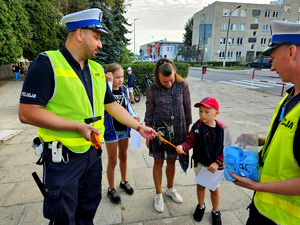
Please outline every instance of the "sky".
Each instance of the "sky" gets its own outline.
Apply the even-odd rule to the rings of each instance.
[[[139,46],[154,41],[165,39],[168,41],[174,41],[183,42],[183,35],[185,32],[184,27],[188,20],[190,18],[196,13],[208,5],[216,1],[217,0],[126,0],[126,4],[128,4],[126,14],[124,15],[130,25],[127,30],[133,31],[125,36],[131,40],[128,49],[134,52],[134,29],[135,31],[135,53],[139,54]],[[254,4],[269,4],[271,0],[218,0],[222,2],[253,3]],[[134,19],[135,21],[135,30],[134,27]]]

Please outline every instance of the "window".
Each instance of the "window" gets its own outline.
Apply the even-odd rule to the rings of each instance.
[[[169,47],[167,47],[167,51],[169,51]]]
[[[279,16],[279,11],[274,11],[273,14],[273,18],[278,18]]]
[[[226,53],[222,51],[222,52],[219,53],[219,58],[224,58],[225,54]]]
[[[284,23],[285,22],[288,22],[288,19],[287,18],[283,18]]]
[[[239,24],[239,31],[245,31],[245,24]]]
[[[300,19],[296,19],[298,20],[295,22],[300,23]]]
[[[255,44],[252,44],[251,47],[251,49],[254,49],[255,48]]]
[[[234,9],[236,10],[232,11],[232,15],[231,13],[232,17],[238,17],[239,11],[239,9]]]
[[[255,18],[254,22],[257,23],[259,22],[259,17],[255,17]]]
[[[236,53],[236,59],[242,58],[241,57],[241,51],[237,52]]]
[[[267,24],[268,25],[263,25],[263,31],[269,31],[269,25]]]
[[[271,43],[272,38],[269,38],[268,44]]]
[[[230,45],[234,45],[234,38],[229,38],[228,41],[229,46]]]
[[[205,22],[205,14],[202,14],[201,17],[201,22]]]
[[[237,43],[238,45],[242,45],[243,43],[243,38],[237,38]]]
[[[253,33],[253,36],[257,36],[257,32],[255,30]]]
[[[223,16],[229,16],[230,12],[230,9],[224,8],[223,11]]]
[[[290,12],[290,5],[286,4],[284,8],[285,12]]]
[[[237,24],[231,24],[230,27],[231,32],[232,31],[236,31],[237,29]]]
[[[252,10],[252,15],[253,17],[260,16],[260,10]]]
[[[266,43],[267,39],[265,38],[261,38],[261,45],[266,45]]]
[[[271,11],[267,10],[265,13],[265,17],[268,18],[271,16]]]
[[[220,44],[226,44],[226,38],[220,38]]]
[[[172,47],[167,47],[167,51],[172,51]]]
[[[228,52],[227,58],[228,57],[229,58],[233,58],[233,52],[232,51]]]
[[[247,17],[247,9],[241,9],[241,13],[240,16],[243,17]],[[299,10],[300,10],[300,9],[299,8]]]
[[[222,30],[227,31],[228,29],[228,23],[223,23],[221,29]]]

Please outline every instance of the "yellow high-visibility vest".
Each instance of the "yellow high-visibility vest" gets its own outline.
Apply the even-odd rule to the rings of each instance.
[[[272,127],[279,110],[280,106],[288,95],[288,93],[277,107],[273,116],[272,121],[267,138],[266,139],[265,144],[262,150],[262,159],[264,163],[263,167],[261,169],[259,182],[263,183],[268,182],[273,182],[295,178],[300,177],[300,168],[295,161],[293,151],[293,143],[299,119],[300,111],[300,103],[297,104],[283,119],[280,123],[270,142],[268,149],[266,146],[269,141]],[[275,222],[279,224],[297,225],[300,224],[300,196],[291,196],[281,195],[265,192],[256,192],[254,199],[255,206],[260,213]]]
[[[46,106],[45,109],[63,118],[85,124],[84,119],[88,118],[101,116],[101,120],[95,122],[94,127],[101,131],[100,140],[101,141],[103,137],[105,128],[104,127],[104,101],[106,89],[106,81],[104,72],[101,65],[91,60],[88,60],[88,64],[90,69],[91,75],[93,94],[93,102],[94,110],[92,107],[85,89],[80,79],[64,57],[59,51],[46,51],[45,53],[49,56],[54,72],[55,83],[54,94]],[[79,132],[62,130],[55,130],[42,128],[38,128],[38,135],[46,142],[59,141],[71,150],[77,153],[84,153],[90,148],[91,142],[85,140],[85,139]]]

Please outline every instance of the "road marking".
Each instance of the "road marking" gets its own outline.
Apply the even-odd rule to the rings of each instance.
[[[224,81],[219,81],[217,82],[222,83],[229,84],[239,86],[246,87],[250,88],[252,86],[250,85],[245,85],[237,83]],[[255,88],[260,88],[258,87],[252,87]]]
[[[231,84],[233,85],[246,87],[251,88],[251,85],[253,89],[256,88],[262,88],[260,87],[268,88],[272,88],[278,86],[278,87],[282,87],[282,84],[275,84],[277,83],[273,81],[263,82],[259,82],[261,81],[257,79],[253,79],[253,86],[252,84],[252,80],[239,80],[221,81],[217,81],[220,83]],[[289,86],[293,86],[293,84],[287,83],[286,86],[287,87]]]
[[[241,83],[243,84],[247,84],[251,86],[251,81],[247,80],[237,81],[239,80],[232,80],[232,82]],[[261,83],[259,84],[260,83],[255,83],[255,86],[262,87],[274,87],[271,85],[269,85]]]

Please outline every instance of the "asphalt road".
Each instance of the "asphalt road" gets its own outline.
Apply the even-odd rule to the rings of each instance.
[[[268,70],[260,70],[262,71],[256,70],[254,73],[254,79],[253,76],[253,69],[249,70],[227,71],[229,70],[216,70],[208,69],[206,74],[203,75],[203,79],[226,84],[231,85],[239,86],[252,89],[257,89],[273,93],[280,94],[282,93],[283,86],[284,86],[283,95],[287,89],[293,85],[288,83],[289,84],[283,85],[277,83],[283,83],[280,78],[276,72],[272,72]],[[189,68],[189,77],[199,78],[200,82],[202,78],[202,70],[198,68]]]

